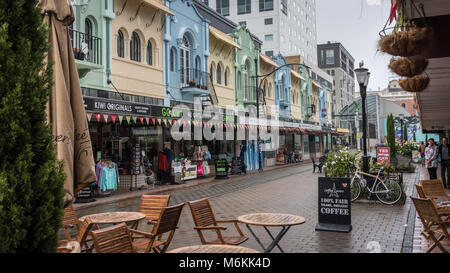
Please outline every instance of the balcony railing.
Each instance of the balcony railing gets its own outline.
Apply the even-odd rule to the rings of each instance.
[[[208,90],[208,78],[209,76],[207,72],[201,71],[197,69],[182,69],[178,72],[180,72],[180,78],[181,88],[195,87],[200,89],[207,90]]]
[[[69,29],[69,34],[74,52],[74,57],[79,60],[86,61],[96,64],[102,65],[102,39],[88,34],[84,33],[71,29]]]

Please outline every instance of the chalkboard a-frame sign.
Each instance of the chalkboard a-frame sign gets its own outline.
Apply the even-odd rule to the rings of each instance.
[[[215,162],[215,171],[216,179],[224,179],[228,178],[227,166],[227,162],[226,159],[216,159]]]
[[[318,206],[319,222],[316,226],[315,230],[342,232],[350,232],[352,228],[351,223],[351,212],[350,189],[350,178],[339,178],[319,177],[319,181],[318,185],[319,189],[318,199]]]

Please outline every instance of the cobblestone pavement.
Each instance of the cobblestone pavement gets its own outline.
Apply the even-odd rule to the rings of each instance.
[[[297,253],[316,252],[322,253],[336,252],[351,253],[379,251],[385,253],[401,253],[411,200],[407,197],[405,205],[386,206],[376,201],[358,201],[352,204],[352,222],[353,230],[349,233],[340,233],[320,231],[315,231],[318,215],[317,211],[318,201],[317,177],[322,174],[314,174],[310,164],[306,165],[280,169],[249,175],[246,179],[229,183],[224,180],[171,191],[170,205],[208,197],[217,219],[235,218],[244,214],[260,212],[273,212],[288,213],[305,217],[307,223],[292,227],[279,244],[285,252]],[[193,229],[194,224],[188,205],[183,210],[178,229],[169,249],[201,243],[197,234]],[[130,199],[110,204],[100,205],[95,207],[78,210],[79,216],[106,211],[137,211],[140,199]],[[240,225],[241,229],[250,238],[242,246],[260,250],[261,248],[244,225]],[[404,181],[408,197],[416,179],[416,174],[405,174]],[[267,245],[272,241],[262,227],[255,227],[254,230],[263,243]],[[226,224],[228,228],[226,234],[233,234],[235,230],[233,226]],[[141,224],[140,229],[149,231],[147,224]],[[272,228],[274,235],[281,228]],[[280,252],[278,248],[274,248],[273,253]]]

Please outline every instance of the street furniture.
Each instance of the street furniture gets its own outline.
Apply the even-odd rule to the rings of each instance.
[[[92,249],[92,247],[89,247],[87,243],[89,242],[87,240],[89,232],[93,225],[92,221],[89,217],[85,217],[81,222],[79,226],[78,233],[76,237],[69,240],[63,240],[59,241],[59,245],[65,245],[69,244],[69,242],[73,241],[77,242],[80,246],[80,252],[90,252]]]
[[[420,184],[422,187],[426,197],[431,198],[439,199],[441,198],[445,200],[445,201],[449,201],[449,194],[447,194],[441,179],[434,179],[432,180],[420,180]]]
[[[163,209],[168,206],[170,197],[170,195],[142,195],[140,204],[138,212],[146,214],[147,225],[153,225],[157,222],[162,210]],[[133,228],[137,230],[139,221]]]
[[[203,245],[212,244],[239,245],[248,240],[248,237],[244,236],[238,225],[238,220],[216,220],[209,202],[207,198],[202,199],[188,202],[193,218],[195,226],[194,227],[198,234]],[[233,223],[238,233],[238,236],[223,236],[221,231],[226,229],[226,227],[217,225],[224,223]],[[211,241],[207,241],[202,232],[208,230],[215,231],[217,235],[217,239]]]
[[[191,246],[183,247],[171,250],[166,253],[260,253],[259,251],[252,249],[244,247],[231,245],[194,245],[196,246]]]
[[[450,236],[447,229],[450,227],[450,220],[443,220],[441,215],[439,215],[436,205],[433,200],[428,198],[427,199],[412,197],[411,198],[415,206],[417,212],[422,220],[427,222],[436,224],[436,228],[428,228],[427,233],[434,243],[427,249],[426,253],[430,253],[436,246],[444,253],[448,253],[448,251],[442,246],[441,241],[445,239],[450,242]]]
[[[283,254],[284,252],[279,244],[280,241],[287,232],[292,226],[302,224],[306,222],[305,218],[298,216],[288,214],[274,213],[257,213],[253,214],[249,214],[238,217],[238,221],[245,224],[253,236],[259,244],[263,249],[264,253],[268,253],[272,251],[276,245]],[[267,248],[264,246],[254,232],[250,227],[250,225],[263,226],[264,228],[272,239],[273,240]],[[269,227],[282,227],[282,229],[275,238],[268,228]]]

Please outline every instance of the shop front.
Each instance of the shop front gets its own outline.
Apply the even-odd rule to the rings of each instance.
[[[303,136],[303,158],[307,159],[309,158],[313,158],[320,157],[321,151],[320,142],[321,144],[320,136],[321,130],[321,126],[309,124],[302,123],[299,125],[301,130],[305,132]]]

